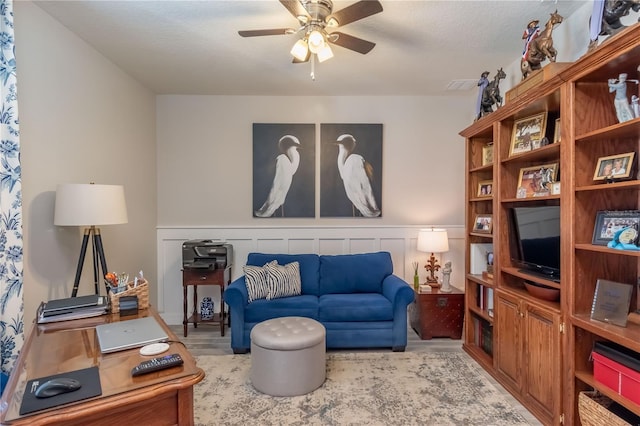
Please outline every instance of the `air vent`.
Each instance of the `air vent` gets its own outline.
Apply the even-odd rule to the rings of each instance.
[[[478,83],[478,80],[472,79],[460,79],[458,80],[451,80],[446,87],[446,91],[466,91],[477,87]]]

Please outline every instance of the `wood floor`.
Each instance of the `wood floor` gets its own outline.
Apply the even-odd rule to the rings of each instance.
[[[184,338],[182,325],[170,325],[172,330],[181,340],[193,355],[232,355],[233,353],[230,347],[230,331],[227,327],[224,337],[220,336],[220,331],[216,324],[199,324],[195,329],[191,323],[188,327],[188,336]],[[429,340],[421,340],[414,330],[409,327],[408,343],[405,351],[416,352],[462,352],[462,340],[454,340],[447,338],[436,338]],[[483,376],[487,378],[520,413],[531,425],[540,425],[542,424],[485,371],[480,369]],[[358,350],[349,349],[350,353]]]

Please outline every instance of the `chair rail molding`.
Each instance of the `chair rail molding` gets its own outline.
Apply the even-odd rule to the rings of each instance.
[[[205,226],[169,226],[157,227],[158,288],[156,306],[162,317],[170,325],[182,325],[183,317],[182,261],[182,243],[194,239],[209,239],[228,243],[233,246],[232,280],[243,275],[243,267],[250,252],[285,253],[297,254],[306,253],[315,253],[323,255],[351,254],[380,251],[390,251],[394,267],[394,273],[412,285],[413,281],[412,262],[418,262],[421,282],[425,282],[426,274],[424,267],[428,254],[417,251],[417,236],[420,229],[434,227],[447,229],[449,238],[449,251],[440,255],[440,264],[451,260],[453,267],[451,284],[463,290],[464,266],[464,225],[413,225],[409,226]],[[220,311],[220,296],[216,286],[198,287],[198,298],[209,297],[213,299],[216,313]],[[188,296],[188,312],[193,310],[191,287]]]

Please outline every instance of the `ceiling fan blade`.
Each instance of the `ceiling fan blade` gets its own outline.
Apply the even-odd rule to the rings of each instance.
[[[334,32],[330,34],[329,41],[334,44],[363,54],[367,54],[369,52],[375,47],[375,43],[362,39],[346,34],[339,32]],[[335,37],[337,34],[337,38]]]
[[[297,20],[301,16],[307,17],[307,21],[311,18],[307,11],[300,2],[299,0],[280,0],[280,2]]]
[[[383,11],[382,4],[376,0],[362,0],[344,8],[328,16],[325,21],[328,25],[333,20],[337,21],[337,26],[343,26],[366,17],[376,14]]]
[[[268,36],[269,35],[282,35],[291,34],[297,30],[289,28],[280,28],[278,29],[274,29],[252,30],[238,31],[239,35],[243,37]]]

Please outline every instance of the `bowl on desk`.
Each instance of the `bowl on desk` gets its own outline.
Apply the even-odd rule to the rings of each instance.
[[[527,281],[525,281],[525,287],[528,292],[534,297],[549,301],[558,301],[560,296],[560,290],[555,288],[546,286],[539,284]]]

